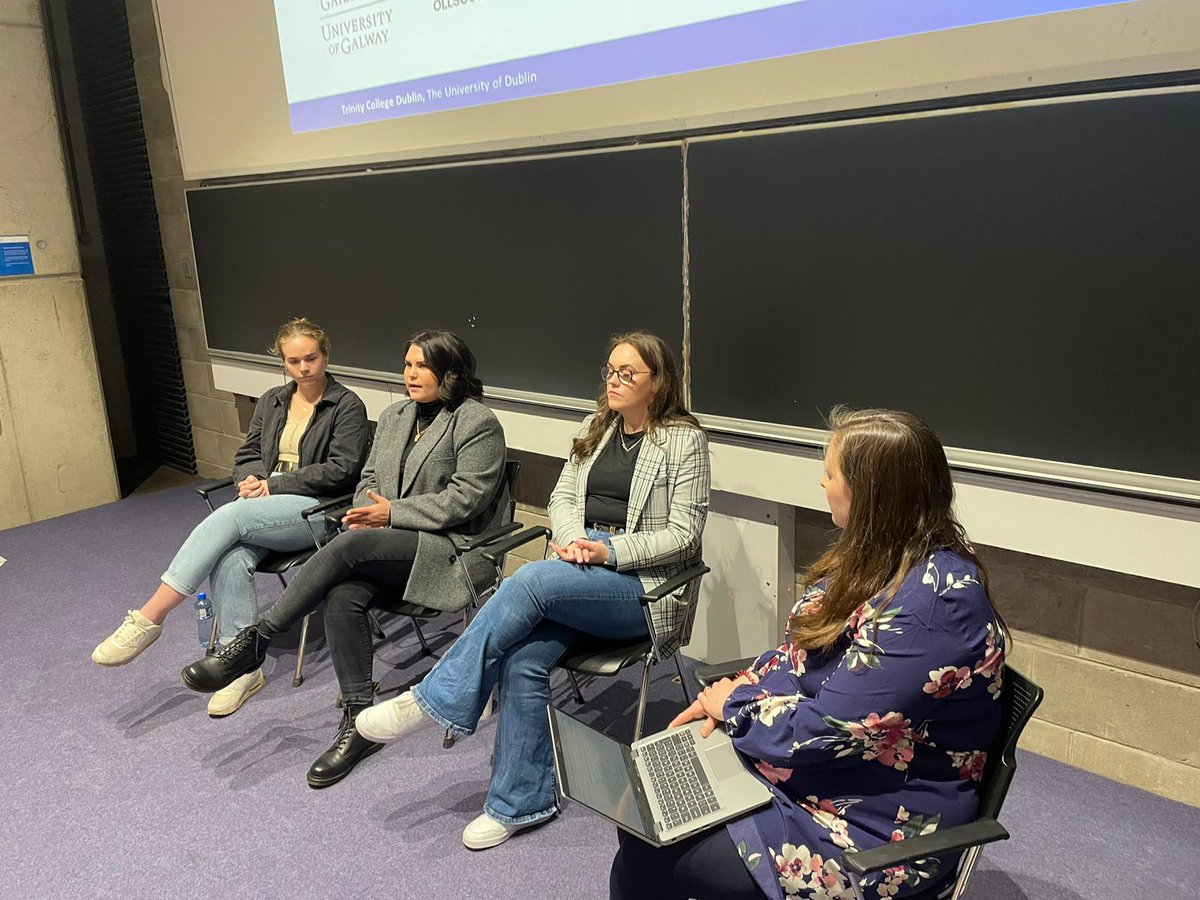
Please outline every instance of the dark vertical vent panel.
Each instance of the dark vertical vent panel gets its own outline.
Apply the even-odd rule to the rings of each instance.
[[[162,464],[195,474],[196,464],[185,390],[167,280],[128,31],[125,7],[123,0],[67,0],[70,33],[116,317],[124,356],[140,445],[157,445]]]

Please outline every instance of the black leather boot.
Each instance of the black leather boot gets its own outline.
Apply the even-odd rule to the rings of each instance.
[[[239,677],[261,667],[265,659],[269,640],[260,633],[254,625],[239,632],[231,643],[214,655],[205,657],[183,669],[181,675],[183,683],[192,690],[204,693],[212,693],[226,687]]]
[[[355,717],[362,710],[368,708],[370,704],[347,704],[344,708],[341,726],[332,746],[314,762],[307,774],[307,783],[311,788],[318,789],[333,785],[348,775],[358,762],[382,748],[383,744],[370,741],[358,733],[354,726]]]

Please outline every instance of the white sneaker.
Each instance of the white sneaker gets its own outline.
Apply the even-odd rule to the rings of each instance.
[[[92,654],[92,660],[99,665],[112,667],[126,664],[138,656],[159,637],[163,626],[152,623],[137,610],[130,610],[119,628],[96,647]]]
[[[355,727],[359,734],[368,739],[380,743],[389,743],[435,723],[420,710],[412,691],[405,691],[396,698],[370,707],[359,713],[355,720]]]
[[[238,678],[226,687],[214,693],[211,697],[207,707],[207,711],[210,717],[217,718],[227,716],[235,712],[252,696],[264,687],[265,681],[261,667]]]
[[[516,833],[524,829],[541,823],[541,821],[520,825],[508,825],[495,820],[485,812],[468,824],[464,830],[462,836],[464,846],[472,850],[479,850],[488,849],[499,845]]]

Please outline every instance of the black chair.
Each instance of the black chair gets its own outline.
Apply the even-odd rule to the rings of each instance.
[[[422,653],[427,656],[435,656],[419,624],[450,612],[463,612],[463,627],[467,626],[474,611],[496,591],[503,579],[504,553],[495,556],[484,552],[483,557],[497,569],[494,583],[482,590],[477,590],[465,567],[465,555],[498,540],[523,527],[520,522],[515,521],[515,488],[521,466],[520,461],[509,460],[505,462],[504,477],[510,500],[505,524],[465,541],[455,541],[454,558],[460,567],[471,594],[470,602],[460,610],[448,611],[405,601],[402,591],[388,590],[376,597],[375,605],[377,610],[409,618],[422,648]],[[383,632],[376,621],[375,628],[377,637],[384,638]]]
[[[965,850],[956,878],[939,896],[948,896],[953,900],[958,900],[965,889],[984,845],[1010,837],[997,818],[1016,770],[1015,750],[1022,731],[1045,695],[1042,688],[1013,668],[1006,666],[1003,670],[1004,681],[1001,692],[1003,715],[1000,732],[989,751],[980,786],[980,805],[976,821],[862,851],[844,853],[842,861],[858,900],[864,900],[860,882],[866,874],[934,857]],[[749,667],[756,659],[750,658],[733,662],[698,668],[694,674],[702,687]]]
[[[469,624],[472,613],[497,590],[504,578],[503,567],[508,546],[497,548],[502,539],[521,528],[521,523],[515,520],[515,488],[522,464],[514,459],[505,462],[504,477],[510,499],[505,524],[468,539],[454,541],[454,561],[459,565],[472,597],[467,605],[459,610],[444,610],[406,601],[403,596],[404,591],[391,585],[385,585],[375,599],[375,610],[409,618],[424,655],[435,656],[421,627],[422,622],[450,613],[463,612],[463,628]],[[465,555],[484,547],[488,550],[481,555],[496,568],[494,581],[482,590],[477,589],[466,568]],[[377,619],[372,615],[371,623],[376,639],[386,640],[386,635]],[[451,746],[455,738],[448,730],[444,738],[444,746]],[[538,536],[534,534],[512,545],[517,546]],[[299,670],[303,658],[302,650],[296,664]],[[336,705],[341,706],[342,698],[339,693]],[[378,691],[379,686],[376,682],[374,689]]]
[[[708,573],[711,569],[699,561],[652,591],[647,592],[640,598],[649,633],[647,637],[626,640],[608,639],[587,635],[570,648],[559,662],[557,667],[568,671],[576,703],[585,703],[577,678],[579,674],[605,677],[615,675],[628,666],[641,662],[643,667],[634,731],[632,741],[638,740],[641,735],[647,701],[651,667],[668,656],[674,660],[685,702],[692,702],[679,659],[680,649],[689,641],[700,594],[697,590],[675,629],[666,635],[656,635],[651,616],[651,605]]]
[[[644,665],[633,741],[640,737],[646,706],[651,667],[667,655],[674,659],[686,701],[691,702],[678,656],[679,650],[689,640],[698,601],[698,591],[675,629],[667,635],[655,635],[649,606],[711,571],[702,562],[698,562],[640,598],[649,633],[648,637],[631,639],[608,639],[587,635],[569,649],[556,666],[568,672],[576,702],[585,703],[576,675],[611,676],[632,664],[642,661]],[[497,566],[498,572],[502,572],[504,555],[514,549],[538,538],[550,539],[551,531],[543,526],[532,526],[512,536],[494,541],[484,549],[483,557]],[[452,738],[447,732],[445,747],[450,745]]]
[[[325,542],[324,537],[330,533],[328,519],[332,518],[330,511],[348,506],[352,497],[348,495],[315,505],[303,511],[302,515],[313,538],[313,547],[291,552],[270,551],[260,562],[255,571],[277,576],[285,590],[288,583],[283,574],[307,562]],[[196,487],[196,491],[205,501],[211,512],[216,510],[211,496],[214,492],[232,486],[235,480],[231,477],[206,482]],[[309,616],[305,615],[302,623],[293,686],[298,687],[303,683],[302,667],[309,626]],[[216,652],[216,641],[219,624],[214,610],[207,651],[210,655]],[[314,520],[322,524],[324,530],[318,531],[314,524]]]

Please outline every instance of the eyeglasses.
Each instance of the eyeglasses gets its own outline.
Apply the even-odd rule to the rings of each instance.
[[[619,369],[615,369],[611,366],[606,364],[599,370],[603,381],[607,383],[614,375],[618,378],[619,382],[628,386],[634,384],[634,375],[645,374],[651,374],[650,370],[636,370],[626,367]]]

